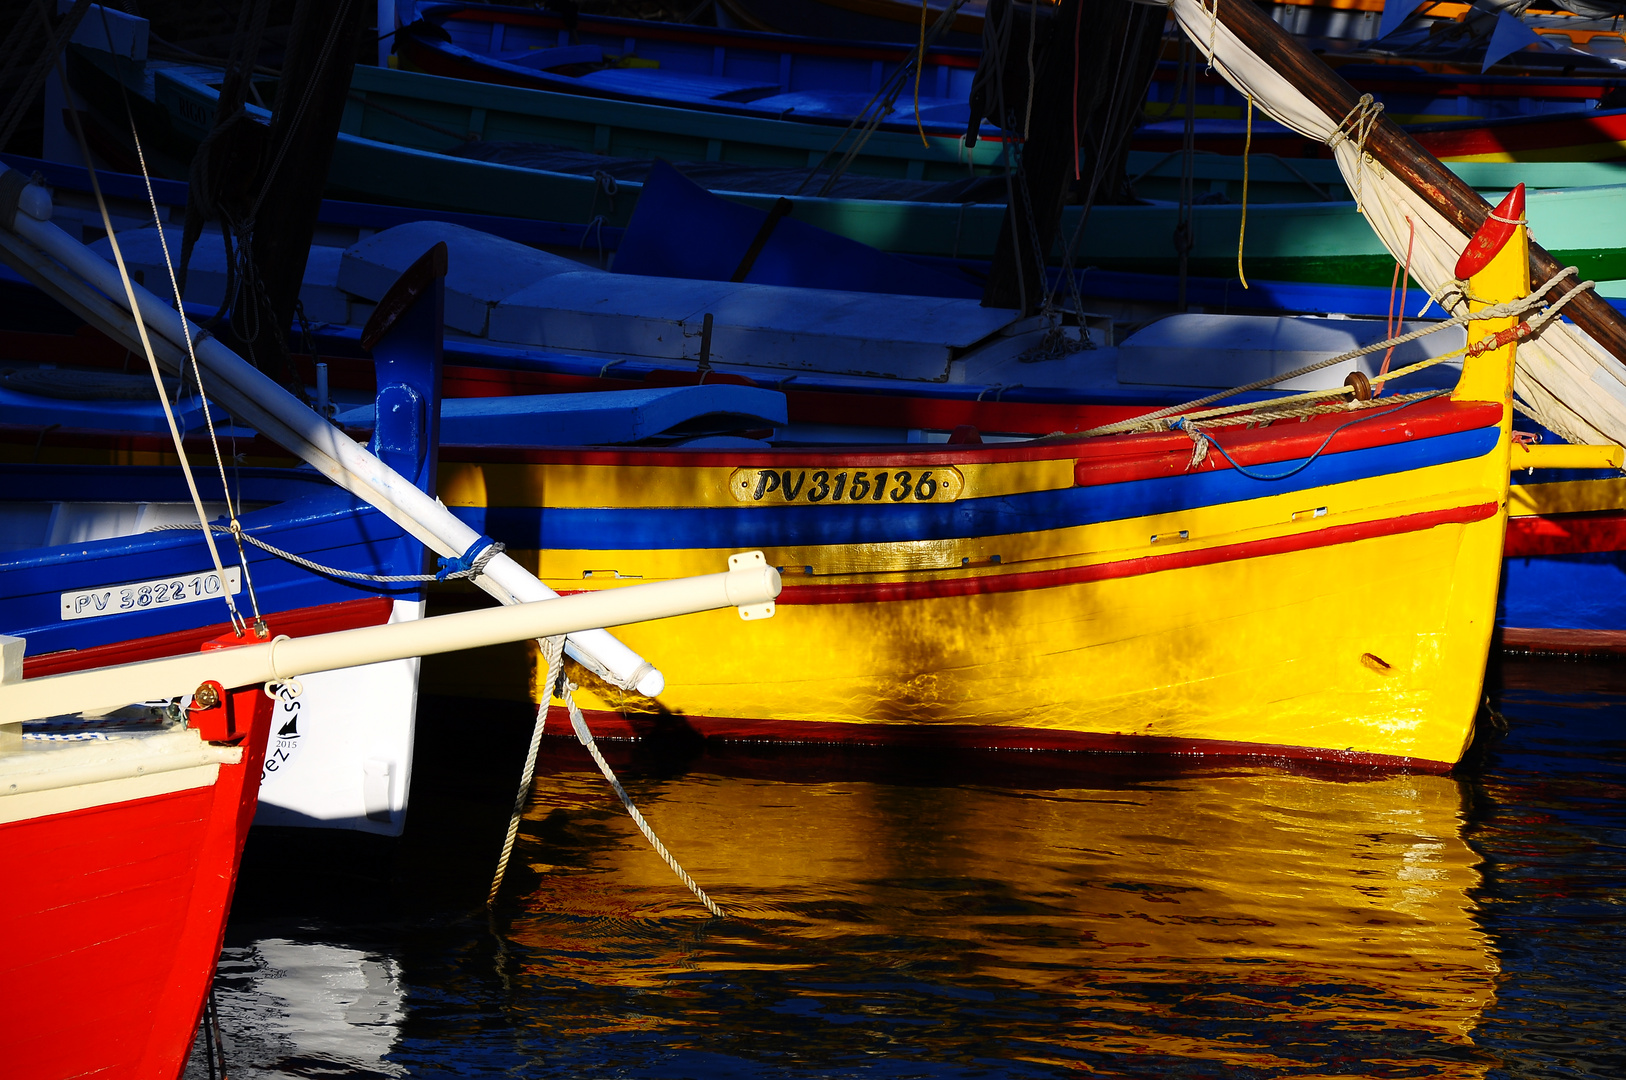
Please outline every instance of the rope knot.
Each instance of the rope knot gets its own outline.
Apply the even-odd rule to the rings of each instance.
[[[454,557],[442,557],[438,559],[439,570],[434,579],[441,581],[478,578],[491,560],[506,550],[505,544],[481,534],[461,555]]]
[[[1182,417],[1170,423],[1171,429],[1181,431],[1192,439],[1194,445],[1191,458],[1186,467],[1186,471],[1193,471],[1200,467],[1207,456],[1210,444],[1209,437],[1188,418]]]

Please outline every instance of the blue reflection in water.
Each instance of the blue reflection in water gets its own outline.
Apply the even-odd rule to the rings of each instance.
[[[574,743],[552,739],[502,903],[489,917],[481,908],[525,729],[470,703],[438,702],[426,710],[408,837],[396,848],[294,832],[255,837],[222,968],[220,1005],[232,1076],[768,1077],[773,1076],[1469,1077],[1622,1075],[1622,959],[1612,940],[1622,900],[1626,679],[1607,667],[1505,664],[1497,702],[1507,730],[1487,732],[1460,776],[1311,775],[1264,766],[1197,766],[1088,755],[966,754],[936,758],[861,750],[621,747],[627,784],[666,842],[735,918],[710,921],[641,840]]]

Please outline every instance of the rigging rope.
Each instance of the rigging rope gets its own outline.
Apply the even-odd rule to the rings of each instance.
[[[68,112],[87,170],[91,187],[98,207],[125,293],[125,299],[149,365],[195,511],[201,524],[207,523],[207,515],[185,451],[184,443],[162,380],[162,376],[134,290],[100,186],[78,111],[71,108]],[[222,586],[221,595],[228,608],[229,620],[236,636],[241,637],[247,634],[247,625],[225,585],[226,577],[223,564],[211,533],[205,530],[206,544]],[[54,59],[58,75],[64,86],[69,85],[59,56]],[[263,623],[258,623],[256,630],[264,632]]]
[[[1246,131],[1243,161],[1243,182],[1237,258],[1237,266],[1239,278],[1244,289],[1249,288],[1244,272],[1243,257],[1248,201],[1249,171],[1249,156],[1251,149],[1251,136],[1253,109],[1253,96],[1250,91],[1247,98]]]
[[[162,216],[158,205],[128,96],[121,81],[120,85],[132,137],[154,220],[156,232],[175,299],[176,310],[181,316],[181,326],[202,413],[222,486],[223,496],[238,550],[239,561],[247,588],[257,630],[263,633],[265,624],[242,543],[242,532],[238,521],[241,499],[234,504],[209,400],[205,392],[190,321],[186,318],[180,284],[164,233]],[[104,7],[100,12],[106,28],[106,12]]]
[[[1543,305],[1543,297],[1565,277],[1578,273],[1577,267],[1566,267],[1524,298],[1488,306],[1477,312],[1466,312],[1413,331],[1344,352],[1281,374],[1276,374],[1181,404],[1167,407],[1136,417],[1079,432],[1081,438],[1147,430],[1154,421],[1182,414],[1234,395],[1267,388],[1358,357],[1397,346],[1453,326],[1470,322],[1520,316]],[[1560,310],[1578,293],[1594,286],[1593,281],[1583,281],[1570,289],[1529,322],[1524,336],[1531,336],[1557,316]],[[1387,374],[1384,380],[1393,380],[1456,355],[1471,354],[1482,342]],[[1269,407],[1269,402],[1226,407],[1225,412]],[[1460,281],[1457,288],[1466,290]]]
[[[275,546],[243,530],[235,519],[231,525],[209,524],[209,531],[229,534],[274,556],[322,575],[383,584],[412,583],[474,579],[483,574],[490,561],[506,550],[504,543],[483,536],[477,539],[468,552],[458,558],[440,558],[442,570],[436,573],[383,575],[347,570],[322,564]],[[193,523],[157,525],[148,532],[182,530],[197,530],[204,527]]]

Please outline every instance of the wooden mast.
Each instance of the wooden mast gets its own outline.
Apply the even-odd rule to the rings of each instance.
[[[1308,51],[1251,0],[1217,0],[1219,19],[1251,50],[1282,73],[1306,97],[1332,117],[1345,117],[1356,107],[1360,95],[1319,58]],[[1364,143],[1364,150],[1433,206],[1468,238],[1476,233],[1492,209],[1486,201],[1391,120],[1380,114]],[[1575,296],[1564,309],[1566,316],[1616,358],[1626,363],[1626,318],[1590,289]],[[1544,282],[1559,272],[1563,266],[1533,241],[1529,244],[1531,279]]]

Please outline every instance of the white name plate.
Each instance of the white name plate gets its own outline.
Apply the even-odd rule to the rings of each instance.
[[[218,598],[222,592],[219,574],[211,571],[61,593],[61,617],[66,621],[170,607]],[[241,572],[239,566],[225,569],[228,591],[234,595],[241,591]]]

